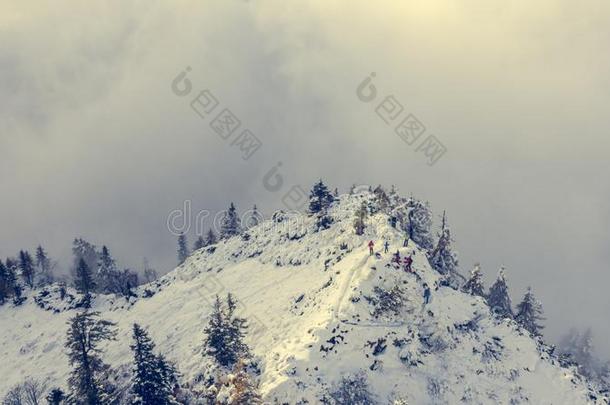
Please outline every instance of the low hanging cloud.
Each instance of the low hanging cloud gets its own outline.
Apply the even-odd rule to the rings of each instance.
[[[460,252],[463,272],[480,260],[490,282],[500,265],[506,265],[514,300],[531,284],[546,306],[549,336],[556,336],[572,325],[593,324],[600,336],[610,333],[606,320],[608,305],[603,286],[608,282],[610,189],[606,184],[608,139],[610,4],[596,1],[485,2],[336,2],[222,1],[154,3],[143,1],[88,3],[61,1],[44,5],[10,1],[0,6],[0,183],[2,191],[0,257],[42,243],[68,267],[71,239],[78,235],[109,246],[123,264],[137,268],[145,255],[164,273],[175,265],[175,238],[166,228],[167,215],[190,199],[194,210],[220,211],[234,200],[242,211],[257,203],[266,214],[282,206],[281,199],[292,185],[300,185],[306,190],[320,176],[344,192],[351,183],[394,183],[405,193],[429,200],[438,215],[446,208]],[[442,158],[431,167],[424,155],[403,141],[375,111],[385,96],[392,96],[447,148]],[[223,108],[227,108],[263,143],[249,160],[210,127],[211,117],[199,117],[190,104],[194,96],[207,88]],[[378,99],[367,104],[356,96],[356,87],[372,73]],[[188,67],[192,93],[182,98],[171,91],[172,80]],[[275,167],[285,181],[280,190],[270,192],[261,179]]]

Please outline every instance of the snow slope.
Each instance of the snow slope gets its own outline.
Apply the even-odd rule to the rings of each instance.
[[[402,235],[390,226],[386,214],[377,214],[369,218],[364,236],[355,236],[352,225],[356,208],[374,196],[365,189],[359,189],[355,194],[342,196],[330,209],[334,222],[330,229],[315,232],[315,219],[295,214],[280,215],[249,230],[246,237],[236,237],[193,253],[184,264],[152,284],[140,287],[137,297],[129,301],[115,296],[98,296],[92,310],[100,311],[103,317],[118,323],[118,339],[106,345],[105,361],[118,368],[130,363],[131,324],[137,322],[148,328],[160,351],[177,364],[185,382],[196,388],[203,371],[202,330],[215,295],[231,292],[239,299],[241,314],[251,322],[247,341],[261,364],[260,390],[268,403],[319,403],[328,389],[334,387],[342,375],[364,373],[379,403],[386,404],[401,396],[411,404],[519,404],[600,404],[609,403],[572,369],[562,368],[547,348],[511,321],[494,319],[484,301],[444,286],[432,291],[432,303],[423,306],[422,285],[438,286],[439,274],[430,268],[425,252],[412,243],[406,248],[402,248]],[[23,306],[0,306],[0,395],[28,376],[49,380],[49,385],[64,385],[70,371],[63,347],[68,320],[76,312],[53,291],[44,299],[46,311],[33,301],[37,291],[31,291]],[[401,289],[405,301],[393,312],[375,313],[376,287],[388,290],[396,286]],[[390,241],[390,252],[413,253],[415,275],[392,267],[390,254],[383,254],[381,245],[384,240]],[[376,240],[376,255],[369,256],[366,242]]]

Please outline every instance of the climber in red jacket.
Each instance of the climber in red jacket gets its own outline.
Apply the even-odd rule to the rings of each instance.
[[[374,245],[374,243],[371,239],[368,244],[369,250],[370,255],[373,255],[374,253],[373,249]]]

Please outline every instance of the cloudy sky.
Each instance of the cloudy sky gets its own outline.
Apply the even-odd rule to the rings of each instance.
[[[506,266],[514,302],[530,284],[544,304],[548,320],[547,335],[553,339],[569,327],[593,325],[601,351],[610,356],[607,285],[610,280],[610,167],[608,134],[610,130],[610,4],[606,1],[435,1],[284,1],[280,0],[33,2],[7,1],[0,6],[0,258],[41,243],[67,267],[71,240],[77,235],[108,246],[123,265],[138,268],[145,256],[163,273],[175,264],[175,236],[166,228],[168,214],[191,200],[193,215],[200,210],[221,211],[232,199],[242,211],[256,202],[266,214],[282,206],[281,197],[297,184],[306,189],[320,176],[344,193],[351,183],[394,184],[404,193],[428,200],[438,216],[446,209],[465,273],[479,261],[490,283],[501,265]],[[416,145],[407,145],[376,113],[376,107],[389,95],[403,106],[401,118],[411,112],[426,128],[447,150],[433,167]],[[247,161],[238,146],[219,136],[209,125],[214,115],[200,117],[190,106],[203,89],[214,95],[220,109],[228,108],[263,144]],[[374,71],[375,100],[365,103],[357,97],[356,88]],[[276,192],[263,185],[263,177],[278,164],[283,185]],[[183,96],[172,90],[172,81],[187,68],[191,91]]]

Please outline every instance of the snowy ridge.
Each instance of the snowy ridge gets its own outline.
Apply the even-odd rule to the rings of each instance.
[[[363,201],[370,202],[375,197],[364,188],[351,195],[345,195],[332,205],[329,214],[334,220],[329,229],[317,231],[315,218],[292,214],[279,215],[248,230],[245,236],[234,237],[193,253],[184,264],[153,283],[141,287],[132,302],[112,296],[97,296],[92,308],[118,325],[118,340],[106,344],[104,360],[114,367],[124,367],[132,361],[129,345],[132,323],[137,322],[148,328],[159,350],[178,365],[183,381],[197,391],[205,367],[202,352],[203,328],[215,294],[234,293],[240,304],[240,314],[250,321],[247,342],[261,365],[260,390],[267,403],[318,404],[343,375],[364,374],[380,405],[402,397],[410,404],[520,404],[605,404],[609,402],[571,369],[561,367],[546,346],[509,320],[495,320],[484,300],[440,285],[440,275],[430,267],[425,251],[412,243],[403,248],[403,234],[390,226],[387,214],[379,213],[368,218],[363,236],[353,233],[354,213]],[[53,293],[44,299],[45,309],[35,303],[33,290],[22,307],[0,306],[0,395],[28,376],[49,380],[49,384],[63,386],[70,370],[63,346],[68,321],[76,313]],[[379,307],[379,294],[398,287],[401,302],[389,310]],[[402,256],[413,254],[413,274],[393,266],[391,254],[398,250]],[[432,286],[432,301],[424,306],[422,284]],[[374,239],[376,255],[370,256],[365,243]],[[382,243],[389,241],[389,253],[384,253]]]

